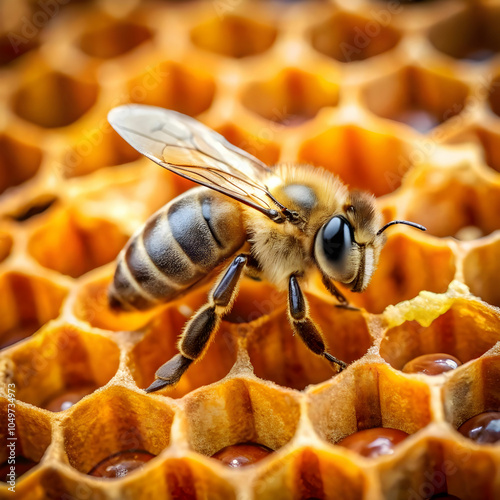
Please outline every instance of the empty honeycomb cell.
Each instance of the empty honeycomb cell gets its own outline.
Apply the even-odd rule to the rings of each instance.
[[[93,57],[105,59],[118,57],[132,50],[152,37],[151,31],[145,26],[126,20],[121,20],[97,16],[89,24],[87,29],[79,38],[77,45],[87,54]]]
[[[324,358],[314,354],[305,345],[299,337],[293,334],[286,311],[278,306],[277,311],[270,316],[268,320],[256,323],[248,334],[248,342],[247,349],[256,375],[263,379],[272,381],[282,386],[302,390],[309,385],[326,381],[337,374],[338,368]],[[359,311],[353,311],[335,307],[334,303],[308,295],[311,319],[315,321],[322,331],[327,345],[328,352],[345,363],[350,363],[364,356],[371,344],[371,337],[363,314]],[[272,304],[273,297],[263,299],[263,305]],[[245,325],[240,325],[237,331],[244,332],[249,328]]]
[[[191,40],[197,46],[205,50],[226,56],[236,58],[241,58],[262,53],[272,46],[277,36],[277,29],[271,24],[228,13],[228,14],[216,17],[195,27],[191,31]]]
[[[378,196],[390,193],[400,186],[403,176],[412,165],[411,156],[412,146],[406,140],[395,135],[369,130],[353,125],[331,127],[317,136],[304,141],[298,150],[298,161],[323,167],[335,174],[352,189],[359,189],[366,190]]]
[[[479,498],[493,500],[495,496],[494,462],[491,457],[477,449],[473,450],[456,442],[441,429],[439,429],[440,438],[432,437],[427,437],[409,447],[400,455],[380,462],[377,467],[381,481],[383,498],[390,498],[396,500],[433,500],[444,499],[475,500]]]
[[[494,57],[500,50],[500,36],[498,32],[498,26],[500,22],[500,9],[498,5],[478,2],[474,2],[458,13],[448,17],[433,26],[429,32],[429,39],[436,49],[454,58],[476,61],[483,61]]]
[[[408,321],[400,325],[388,329],[384,335],[380,348],[380,355],[396,369],[401,370],[407,362],[423,354],[438,353],[446,353],[454,356],[464,363],[481,356],[494,346],[500,339],[500,322],[498,317],[492,309],[479,302],[472,303],[466,299],[456,299],[445,313],[436,318],[429,326],[423,327],[416,321]]]
[[[289,391],[280,391],[255,380],[243,378],[233,378],[195,392],[186,398],[186,416],[188,424],[188,440],[191,448],[199,453],[210,456],[228,446],[241,443],[251,442],[265,446],[275,451],[287,444],[295,434],[300,416],[300,406],[297,397]]]
[[[464,260],[464,274],[465,282],[469,287],[472,293],[489,303],[498,307],[500,306],[500,293],[497,280],[500,275],[500,264],[498,259],[498,255],[500,248],[500,241],[497,239],[486,244],[473,248],[467,255]]]
[[[57,198],[55,196],[48,194],[43,194],[25,202],[7,215],[18,222],[24,222],[39,214],[43,213],[48,210],[57,202]]]
[[[30,18],[33,18],[33,8],[24,2],[20,2],[10,3],[7,8],[7,2],[4,1],[0,6],[2,13],[2,24],[0,27],[0,66],[6,65],[17,59],[27,52],[37,47],[39,40],[39,30],[35,29],[32,22],[30,26]]]
[[[369,488],[369,482],[362,469],[348,458],[324,450],[311,447],[300,447],[280,460],[272,461],[255,480],[253,488],[254,498],[265,500],[270,500],[278,498],[285,500],[306,499],[310,500],[317,499],[331,500],[339,498],[350,500],[360,500],[365,498]]]
[[[270,80],[264,81],[256,81],[247,85],[242,92],[241,98],[244,105],[251,111],[270,121],[286,126],[298,125],[307,120],[314,118],[321,108],[336,106],[339,98],[339,83],[322,76],[303,71],[297,68],[290,67],[282,70]]]
[[[498,481],[496,478],[496,472],[498,468],[497,459],[486,451],[476,447],[467,446],[462,443],[449,439],[446,440],[443,452],[443,462],[446,468],[446,476],[447,490],[449,494],[453,494],[461,500],[475,500],[479,498],[486,500],[496,500],[498,497]]]
[[[449,71],[438,69],[431,70],[413,66],[408,66],[388,76],[383,77],[368,84],[362,92],[367,108],[380,117],[401,122],[424,134],[439,125],[459,114],[466,107],[466,100],[469,94],[469,86],[462,81],[450,75]]]
[[[65,176],[70,178],[88,174],[100,168],[125,164],[138,159],[142,156],[117,134],[107,123],[105,117],[101,121],[107,125],[103,128],[97,127],[93,130],[88,130],[82,135],[76,139],[72,147],[67,150],[63,158],[63,171]]]
[[[491,108],[496,115],[500,116],[500,76],[497,76],[492,82],[490,86],[489,93],[489,103]]]
[[[443,169],[434,168],[430,166],[421,169],[418,175],[414,180],[411,190],[406,193],[407,209],[400,215],[405,219],[424,225],[429,234],[439,237],[451,236],[460,239],[469,239],[468,235],[462,231],[470,227],[475,238],[487,235],[500,228],[500,220],[498,215],[500,208],[500,185],[481,175],[477,171],[473,172],[466,165],[462,164],[453,168]]]
[[[43,266],[73,277],[78,277],[93,269],[108,263],[114,259],[128,240],[128,236],[123,234],[117,226],[103,218],[91,217],[75,210],[67,209],[62,209],[52,213],[42,226],[35,230],[31,237],[28,245],[30,254]]]
[[[174,500],[196,500],[202,498],[208,500],[236,500],[235,487],[215,472],[196,456],[187,457],[168,457],[157,468],[149,467],[147,472],[137,473],[135,478],[117,485],[120,489],[118,493],[120,498],[159,498],[166,498]]]
[[[6,259],[10,254],[12,249],[13,241],[13,237],[8,233],[0,230],[0,263]]]
[[[412,229],[392,229],[393,232],[382,250],[378,266],[374,273],[371,281],[366,290],[360,294],[343,289],[343,293],[354,305],[364,308],[373,313],[380,313],[389,305],[413,298],[421,291],[425,290],[437,293],[442,293],[446,291],[455,274],[455,256],[447,244],[434,240],[423,238]]]
[[[86,322],[93,327],[114,331],[129,330],[135,330],[145,326],[150,320],[152,316],[142,312],[140,313],[115,311],[110,308],[108,298],[108,289],[113,277],[109,275],[103,278],[98,278],[92,279],[82,285],[72,308],[74,315],[79,319]]]
[[[16,478],[14,486],[22,488],[25,481],[29,481],[25,476],[31,475],[30,470],[40,462],[52,440],[52,430],[49,418],[37,409],[30,409],[25,405],[16,402],[17,394],[17,389],[14,385],[10,385],[5,388],[5,395],[0,400],[0,417],[3,423],[0,438],[1,449],[0,456],[0,466],[3,472],[12,473],[12,468]],[[0,495],[7,499],[9,493],[6,488],[11,484],[4,484],[6,477],[0,477]]]
[[[486,128],[482,126],[476,126],[461,132],[451,139],[451,143],[456,144],[468,142],[478,145],[481,149],[483,154],[485,163],[498,172],[500,172],[500,130],[495,130],[490,128]]]
[[[0,275],[0,316],[2,320],[0,324],[0,346],[4,348],[29,336],[39,329],[44,324],[58,316],[63,301],[67,293],[66,289],[56,283],[44,278],[12,271]]]
[[[156,456],[169,445],[171,428],[174,412],[167,404],[150,398],[145,398],[137,393],[121,387],[113,386],[98,392],[71,409],[63,424],[65,450],[72,467],[86,474],[104,459],[120,451],[133,450],[143,450]],[[144,466],[152,467],[154,460]]]
[[[0,193],[13,186],[17,186],[32,178],[37,173],[43,157],[41,149],[35,146],[26,143],[20,138],[11,136],[7,132],[0,134]]]
[[[141,388],[147,388],[154,380],[154,375],[157,369],[178,353],[177,341],[183,330],[185,324],[192,315],[206,300],[206,292],[196,292],[188,301],[184,300],[173,304],[162,311],[152,320],[144,337],[133,349],[130,356],[130,369],[136,383]],[[170,397],[178,398],[199,387],[218,381],[226,376],[236,361],[236,337],[230,330],[227,323],[223,322],[202,359],[194,363],[175,386],[165,389],[162,393]]]
[[[432,419],[430,388],[427,384],[414,380],[393,370],[385,364],[359,364],[345,371],[335,378],[332,384],[324,385],[312,390],[308,411],[311,421],[319,435],[328,442],[335,444],[347,436],[361,430],[377,427],[396,429],[412,434],[428,425]]]
[[[256,135],[250,133],[233,124],[226,124],[216,130],[225,137],[229,142],[253,155],[268,165],[273,165],[278,162],[280,154],[280,147],[278,143],[272,140],[272,136],[269,130],[262,130]]]
[[[466,366],[459,370],[452,372],[442,388],[442,397],[446,419],[456,430],[469,419],[486,411],[498,411],[500,404],[500,357],[496,348],[495,354],[481,358],[477,361]],[[473,443],[461,435],[461,442]],[[491,445],[481,445],[486,447]]]
[[[248,279],[242,279],[237,296],[230,312],[224,316],[224,321],[240,325],[241,332],[245,332],[247,328],[246,324],[250,323],[261,318],[265,321],[265,317],[286,304],[286,293],[280,292],[269,283],[265,281],[259,281]]]
[[[355,61],[361,61],[381,54],[395,47],[399,42],[401,35],[397,30],[387,25],[386,17],[389,13],[384,16],[384,21],[347,12],[336,12],[331,17],[312,28],[310,32],[311,43],[316,50],[343,63],[347,63]]]
[[[16,113],[23,119],[45,128],[54,128],[67,126],[79,119],[95,104],[99,91],[97,83],[90,78],[84,76],[76,77],[59,72],[52,71],[39,75],[32,80],[27,81],[18,89],[13,98],[13,106]]]
[[[200,68],[193,68],[169,61],[164,61],[157,64],[148,66],[144,72],[130,79],[127,84],[127,88],[130,100],[135,103],[157,106],[177,111],[188,115],[195,116],[207,110],[211,105],[216,89],[215,83],[212,77]]]
[[[119,359],[119,348],[114,342],[103,336],[83,331],[72,325],[62,325],[58,326],[48,325],[45,329],[25,343],[14,348],[9,357],[10,368],[9,380],[17,386],[17,398],[37,406],[46,407],[57,397],[69,392],[82,389],[89,393],[94,389],[106,384],[114,375],[118,369]]]

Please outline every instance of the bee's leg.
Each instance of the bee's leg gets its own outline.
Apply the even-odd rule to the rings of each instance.
[[[322,281],[329,293],[335,297],[339,302],[336,307],[357,311],[360,309],[350,305],[347,299],[325,274],[322,273]]]
[[[290,320],[294,331],[299,335],[309,349],[316,354],[323,356],[331,362],[339,365],[340,371],[347,367],[346,363],[336,358],[327,352],[323,337],[319,329],[312,320],[309,315],[308,306],[306,299],[301,290],[298,282],[296,276],[291,275],[289,279],[288,311]]]
[[[211,336],[217,330],[223,316],[229,312],[236,296],[239,281],[248,259],[247,254],[239,254],[231,263],[209,293],[208,303],[202,306],[187,323],[178,344],[180,353],[176,355],[158,369],[156,373],[156,379],[145,391],[152,392],[173,384],[177,383],[183,374],[193,362],[202,355],[208,346]]]

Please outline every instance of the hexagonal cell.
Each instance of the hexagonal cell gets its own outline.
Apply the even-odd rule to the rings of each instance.
[[[127,88],[131,102],[152,105],[175,110],[182,113],[194,116],[206,111],[211,105],[215,93],[216,87],[212,77],[198,68],[192,68],[176,63],[168,61],[164,61],[157,64],[148,66],[146,71],[128,81]]]
[[[479,126],[473,126],[451,138],[449,142],[453,144],[462,144],[468,142],[478,145],[481,149],[484,156],[484,160],[486,164],[498,172],[500,172],[500,131],[493,130]],[[500,101],[499,103],[499,112],[500,110]]]
[[[206,302],[207,289],[192,293],[180,300],[167,307],[154,318],[146,328],[146,333],[143,339],[135,346],[130,355],[130,369],[137,384],[140,388],[147,388],[154,380],[154,374],[159,367],[178,353],[177,342],[186,322],[197,309]],[[227,325],[224,321],[210,345],[207,352],[202,359],[193,364],[174,387],[164,389],[161,393],[174,398],[181,397],[199,387],[216,382],[226,376],[235,362],[237,349],[235,336],[229,330]]]
[[[272,294],[256,303],[264,310],[276,310],[267,318],[262,318],[248,333],[248,341],[247,350],[256,375],[263,379],[272,381],[280,385],[300,390],[311,384],[315,384],[328,380],[338,372],[327,360],[312,353],[298,336],[293,335],[284,306],[279,295]],[[324,335],[330,354],[347,363],[353,362],[365,355],[372,342],[366,322],[361,312],[336,308],[332,300],[326,300],[307,294],[311,318],[318,324]],[[238,329],[243,333],[248,328],[245,324]]]
[[[452,373],[442,388],[442,396],[445,418],[455,429],[459,428],[464,422],[481,413],[488,411],[497,411],[500,407],[500,387],[498,383],[500,379],[500,358],[498,352],[494,355],[483,357],[463,368]],[[475,443],[457,432],[456,437],[460,436],[460,442],[471,444]],[[481,446],[487,447],[492,445],[482,444]]]
[[[109,275],[92,279],[82,285],[77,292],[76,299],[73,306],[73,312],[76,317],[93,327],[113,331],[132,331],[140,329],[149,323],[153,314],[158,314],[153,311],[150,314],[142,312],[133,313],[125,312],[118,312],[113,310],[109,307],[108,296],[108,289],[113,277]]]
[[[13,237],[7,232],[0,230],[0,263],[2,262],[10,255],[13,243]]]
[[[0,494],[6,499],[11,491],[7,491],[9,484],[5,487],[6,478],[3,474],[11,473],[12,468],[16,477],[15,484],[15,490],[24,489],[24,485],[35,472],[30,472],[41,460],[51,442],[51,424],[48,416],[34,408],[29,408],[22,404],[16,403],[17,389],[13,384],[5,390],[6,397],[0,398],[0,417],[4,423],[0,432],[0,443],[1,447],[0,458],[0,464],[2,477],[0,477]]]
[[[362,16],[347,12],[336,12],[331,17],[312,28],[310,32],[311,43],[316,50],[343,63],[365,60],[388,51],[397,45],[401,37],[400,33],[385,22],[368,17]]]
[[[489,103],[491,108],[496,115],[500,116],[500,76],[497,76],[492,82],[490,86],[489,93]]]
[[[43,195],[36,196],[20,206],[17,207],[7,215],[18,222],[24,222],[34,217],[47,211],[57,202],[57,198],[55,196],[48,194],[41,194]]]
[[[494,459],[482,451],[469,449],[451,438],[441,431],[442,438],[426,437],[416,442],[399,456],[388,460],[381,461],[377,467],[377,472],[381,480],[382,492],[382,498],[390,498],[396,500],[452,499],[469,500],[474,500],[478,498],[492,500],[496,498],[493,494],[495,486]]]
[[[104,59],[114,58],[129,52],[152,37],[151,30],[145,26],[131,20],[119,19],[110,18],[102,14],[92,18],[91,25],[88,25],[87,30],[79,36],[77,44],[83,52],[93,57]]]
[[[63,422],[64,443],[67,456],[72,467],[86,474],[97,464],[107,457],[119,452],[129,450],[144,450],[156,456],[169,445],[171,428],[174,412],[167,404],[121,387],[114,386],[98,392],[71,409]],[[150,468],[154,459],[143,467]]]
[[[280,391],[256,380],[241,378],[234,378],[201,390],[187,397],[185,409],[188,426],[187,433],[190,446],[197,452],[209,456],[228,446],[241,443],[252,442],[266,446],[272,450],[276,450],[286,445],[295,434],[300,416],[300,407],[298,399],[288,391]]]
[[[191,40],[197,46],[205,50],[226,56],[236,58],[241,58],[263,53],[273,45],[277,35],[277,29],[270,24],[258,21],[229,13],[212,19],[191,29]]]
[[[312,423],[319,435],[328,442],[335,444],[345,437],[361,430],[377,427],[396,429],[412,434],[428,425],[433,417],[430,388],[425,383],[413,380],[395,371],[386,365],[364,363],[352,367],[334,378],[333,383],[311,390],[308,412]]]
[[[398,188],[405,173],[412,165],[411,157],[412,145],[396,136],[367,130],[354,125],[346,125],[333,127],[317,136],[307,140],[300,146],[297,161],[304,162],[323,167],[337,175],[352,189],[359,189],[366,190],[378,197],[391,192]]]
[[[53,326],[48,325],[42,332],[11,351],[8,357],[11,381],[16,385],[18,399],[44,408],[48,407],[54,399],[80,390],[82,397],[108,382],[117,372],[119,361],[119,348],[114,342],[103,336],[86,332],[70,325]]]
[[[498,469],[498,461],[494,454],[484,450],[469,446],[461,441],[460,443],[450,439],[445,442],[443,453],[443,462],[446,466],[446,472],[447,492],[462,500],[473,500],[477,499],[479,494],[481,499],[488,500],[497,500],[499,492],[498,480],[496,480],[496,473]]]
[[[95,268],[103,265],[111,261],[116,257],[129,238],[121,232],[116,225],[103,219],[88,216],[73,209],[61,209],[56,212],[52,213],[45,223],[33,233],[29,241],[28,248],[31,255],[43,266],[76,278]]]
[[[217,131],[226,138],[229,142],[253,155],[268,165],[273,165],[278,162],[280,154],[280,148],[279,144],[271,140],[269,133],[262,131],[257,135],[253,135],[233,124],[227,124],[218,128]]]
[[[241,99],[244,105],[251,111],[270,121],[286,126],[298,125],[315,117],[319,110],[324,107],[336,106],[338,102],[339,86],[337,82],[333,82],[319,75],[302,71],[297,68],[285,68],[270,80],[251,83],[242,91]]]
[[[500,292],[497,280],[500,275],[500,263],[498,259],[500,248],[500,241],[496,240],[486,244],[473,248],[466,256],[464,260],[464,274],[465,282],[469,287],[472,293],[493,305],[500,307]]]
[[[455,299],[449,310],[437,318],[427,327],[422,326],[416,321],[409,321],[395,327],[390,328],[385,334],[380,347],[380,355],[395,368],[401,370],[407,362],[423,354],[438,353],[450,354],[456,357],[463,363],[479,357],[494,346],[500,339],[500,320],[495,312],[479,302],[474,302],[467,299]]]
[[[498,26],[500,22],[500,7],[493,4],[471,4],[466,8],[456,14],[433,26],[429,32],[429,39],[436,49],[454,58],[476,61],[483,61],[492,57],[500,51],[500,36],[498,32]]]
[[[17,186],[25,182],[35,176],[40,166],[42,159],[42,152],[40,148],[26,143],[3,132],[0,136],[0,193],[13,186]]]
[[[49,128],[54,128],[67,126],[81,118],[96,102],[99,90],[96,82],[86,77],[74,77],[58,72],[46,72],[29,81],[24,83],[14,96],[13,101],[14,111],[22,118],[42,127]]]
[[[420,292],[424,290],[431,291],[435,293],[444,293],[455,276],[455,257],[452,251],[446,243],[424,239],[412,229],[394,229],[382,251],[378,266],[367,289],[362,293],[353,293],[341,286],[342,292],[354,305],[364,308],[373,313],[381,313],[389,305],[413,298]]]
[[[5,348],[31,335],[43,325],[58,316],[62,303],[66,296],[67,290],[54,282],[43,278],[18,272],[10,271],[0,276],[0,295],[2,299],[0,303],[0,315],[2,319],[0,326],[0,348]]]
[[[97,127],[92,131],[87,131],[75,141],[73,145],[65,152],[63,159],[63,172],[65,177],[76,177],[88,174],[104,167],[115,166],[125,164],[136,160],[142,156],[117,134],[109,125],[102,127]],[[103,121],[98,123],[106,123],[103,117]]]
[[[469,90],[466,84],[443,71],[425,69],[413,66],[408,66],[388,76],[383,77],[368,84],[363,91],[363,97],[367,107],[374,113],[380,117],[404,123],[425,134],[430,130],[457,115],[464,109]]]
[[[254,498],[265,500],[272,500],[278,498],[285,500],[306,499],[318,499],[331,500],[341,498],[347,500],[363,500],[369,488],[369,482],[362,469],[349,459],[324,450],[310,447],[301,447],[283,458],[270,464],[256,479],[253,486]]]
[[[9,64],[27,52],[38,46],[39,30],[33,24],[29,25],[29,20],[33,19],[34,11],[33,7],[27,2],[16,2],[2,5],[2,25],[0,28],[0,66]],[[35,21],[40,22],[39,17]]]
[[[235,487],[227,480],[207,466],[204,460],[191,454],[187,457],[169,457],[156,466],[147,467],[135,473],[129,481],[125,480],[116,485],[118,498],[160,498],[193,500],[202,498],[208,500],[236,500]]]
[[[401,214],[402,218],[424,225],[429,234],[440,237],[452,236],[458,239],[471,239],[463,229],[470,229],[475,238],[487,235],[500,228],[500,220],[497,214],[500,213],[500,184],[491,181],[465,162],[450,168],[440,168],[429,166],[422,166],[405,195],[406,210]]]

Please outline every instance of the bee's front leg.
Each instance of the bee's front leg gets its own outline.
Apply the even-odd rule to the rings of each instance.
[[[178,344],[180,353],[176,355],[158,369],[155,375],[156,379],[146,390],[146,392],[153,392],[170,385],[176,384],[192,362],[201,357],[208,347],[211,338],[217,329],[223,316],[229,312],[236,296],[239,282],[248,259],[247,254],[239,254],[226,269],[210,292],[208,302],[198,310],[186,325]]]
[[[322,281],[326,288],[330,293],[332,295],[339,301],[339,304],[336,304],[335,307],[346,309],[348,310],[359,311],[359,308],[351,305],[347,299],[326,275],[322,273]]]
[[[346,363],[336,358],[326,351],[326,346],[322,335],[318,327],[309,316],[308,305],[297,280],[296,276],[291,275],[289,279],[288,312],[292,327],[311,351],[328,359],[329,361],[338,365],[341,371],[347,367]]]

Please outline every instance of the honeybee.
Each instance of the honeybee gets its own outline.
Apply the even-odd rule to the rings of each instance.
[[[113,128],[135,149],[164,168],[201,185],[177,197],[158,211],[133,235],[119,255],[113,282],[108,290],[111,308],[126,310],[145,310],[175,299],[197,286],[219,268],[221,271],[210,292],[207,301],[186,324],[178,343],[179,353],[158,369],[155,380],[145,391],[152,392],[176,383],[192,363],[203,356],[222,319],[230,310],[238,292],[238,284],[244,274],[269,281],[279,289],[288,291],[288,316],[293,330],[313,353],[322,356],[342,370],[347,364],[328,353],[322,333],[310,315],[307,301],[301,288],[313,267],[318,269],[325,287],[338,301],[340,306],[348,306],[347,300],[333,282],[343,283],[356,293],[366,288],[376,267],[385,239],[384,231],[393,224],[407,224],[425,231],[421,225],[397,219],[384,225],[373,196],[361,191],[349,191],[338,178],[325,170],[307,165],[280,165],[270,168],[253,156],[229,143],[226,139],[194,119],[174,111],[143,105],[123,105],[110,111],[108,119]]]

